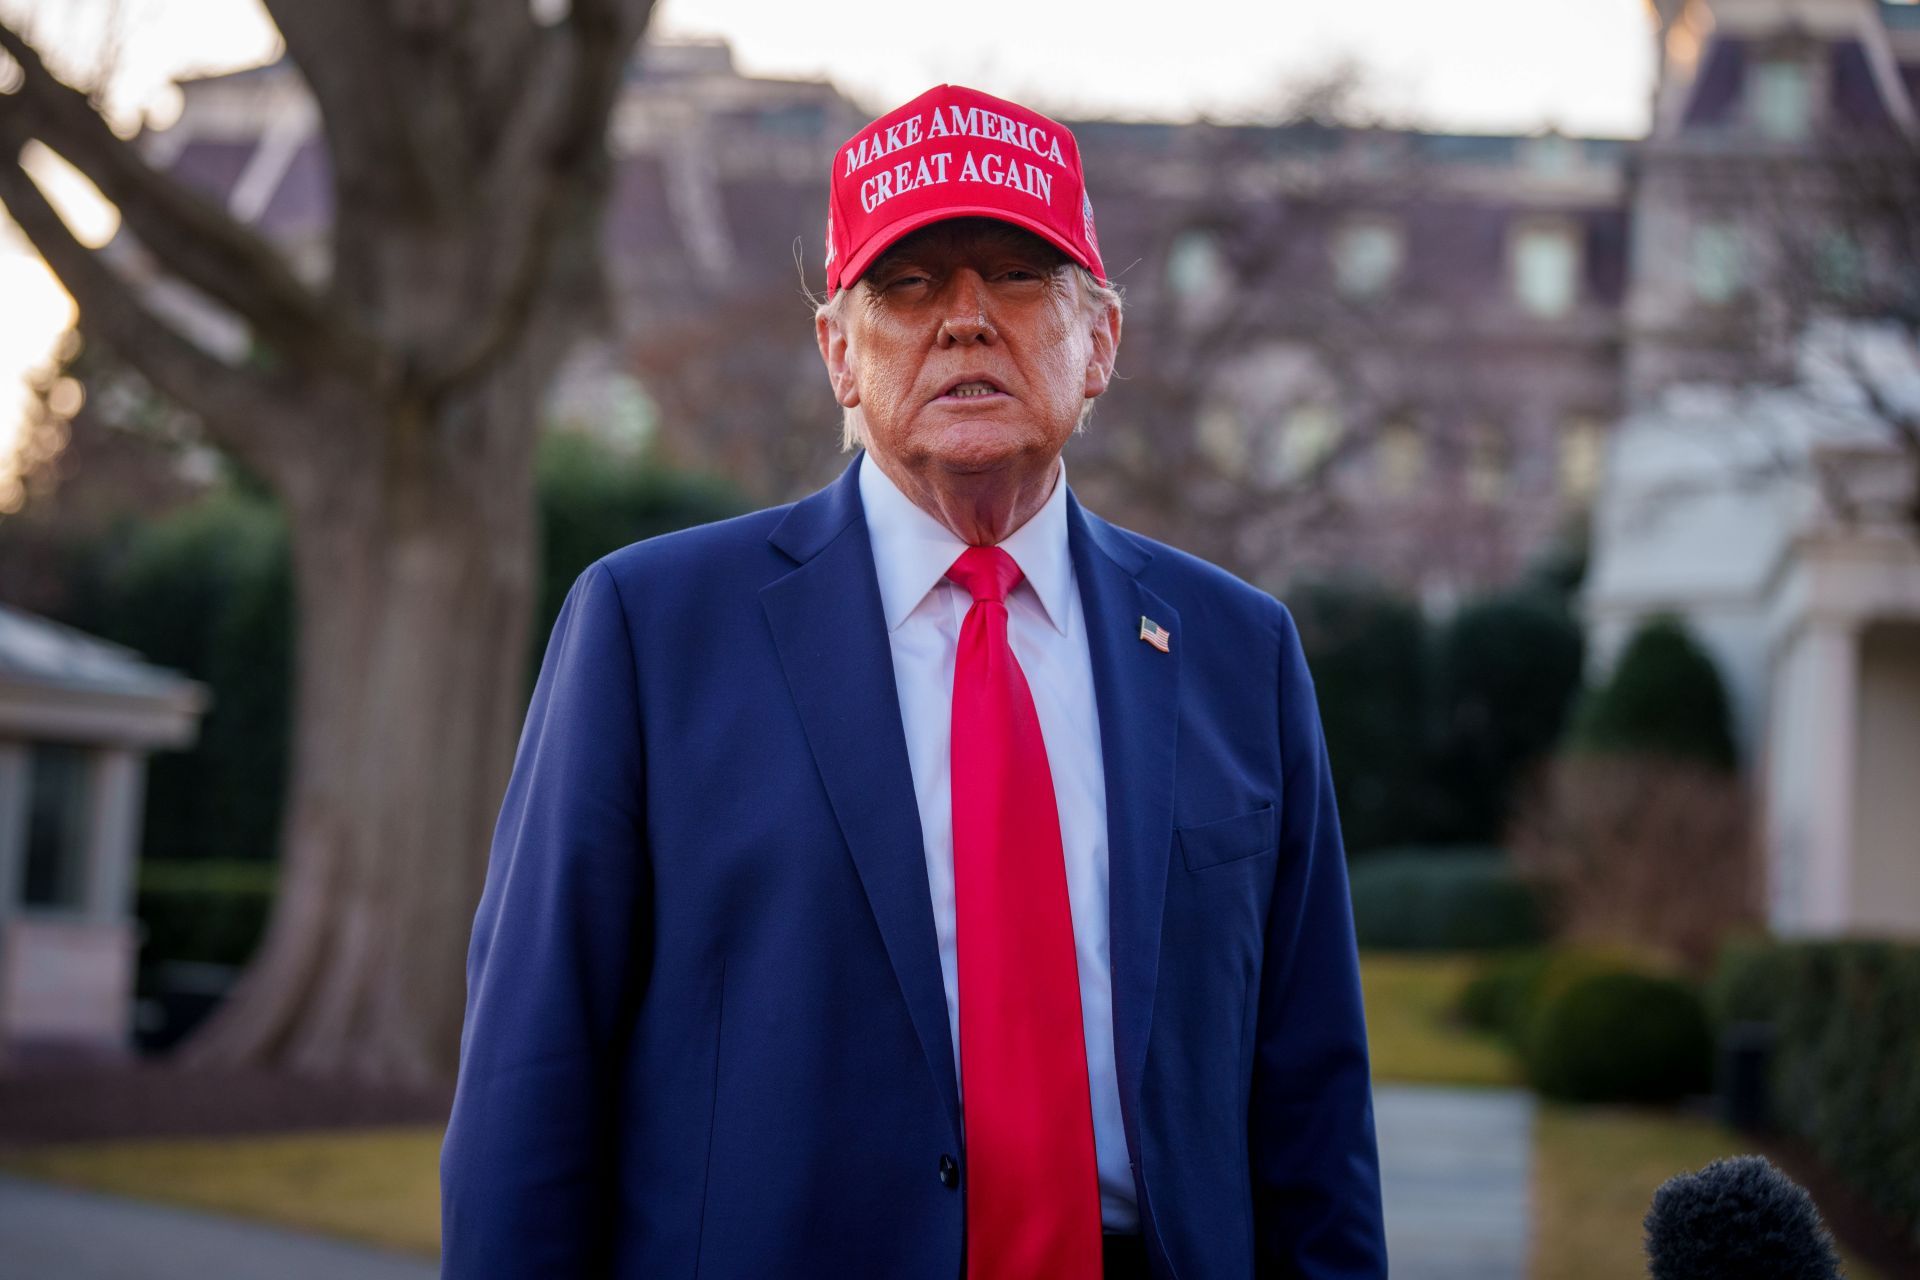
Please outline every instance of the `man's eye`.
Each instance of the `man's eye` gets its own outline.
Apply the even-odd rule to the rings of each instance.
[[[927,284],[929,278],[923,274],[907,273],[893,278],[889,280],[886,287],[890,290]]]

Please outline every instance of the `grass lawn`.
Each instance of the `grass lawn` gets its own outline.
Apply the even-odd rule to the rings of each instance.
[[[212,1140],[175,1140],[71,1145],[10,1150],[0,1162],[10,1172],[99,1191],[229,1213],[432,1256],[439,1251],[439,1127],[426,1127]]]
[[[215,1140],[130,1142],[13,1150],[0,1155],[0,1166],[21,1174],[109,1192],[237,1214],[433,1256],[439,1249],[438,1129],[430,1127]],[[1656,1187],[1667,1178],[1748,1149],[1741,1138],[1704,1119],[1674,1112],[1624,1108],[1540,1106],[1535,1133],[1533,1280],[1615,1280],[1646,1275],[1641,1222]],[[1481,962],[1471,955],[1370,952],[1362,956],[1362,979],[1376,1081],[1500,1087],[1519,1083],[1519,1068],[1499,1041],[1454,1025],[1449,1016],[1459,992]],[[1880,1275],[1847,1257],[1848,1280],[1881,1280]]]
[[[1646,1275],[1642,1222],[1657,1186],[1676,1174],[1695,1171],[1716,1159],[1752,1150],[1741,1137],[1706,1119],[1665,1111],[1625,1108],[1542,1105],[1537,1116],[1535,1140],[1535,1243],[1531,1280],[1609,1280]],[[1849,1280],[1879,1280],[1881,1274],[1843,1252],[1843,1266]]]
[[[111,1193],[202,1208],[431,1255],[439,1246],[438,1156],[442,1135],[438,1128],[407,1128],[223,1139],[123,1142],[15,1149],[0,1155],[0,1166],[19,1174]],[[1516,1071],[1498,1042],[1450,1025],[1447,1012],[1478,962],[1471,956],[1370,953],[1363,957],[1362,971],[1375,1076],[1383,1081],[1493,1085],[1513,1083]]]
[[[1450,1016],[1460,991],[1484,963],[1479,956],[1451,953],[1409,953],[1370,951],[1361,955],[1361,973],[1373,1075],[1376,1082],[1490,1086],[1515,1085],[1521,1081],[1518,1065],[1499,1039],[1455,1025]]]

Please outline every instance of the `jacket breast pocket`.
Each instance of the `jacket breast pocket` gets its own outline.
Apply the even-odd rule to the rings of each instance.
[[[1196,871],[1253,857],[1276,847],[1274,808],[1270,802],[1255,810],[1235,816],[1177,829],[1176,835],[1188,871]]]

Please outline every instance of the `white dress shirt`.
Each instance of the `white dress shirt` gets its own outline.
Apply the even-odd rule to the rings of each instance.
[[[1118,1096],[1111,1002],[1106,801],[1098,717],[1082,604],[1069,554],[1064,463],[1051,494],[1040,511],[1000,544],[1024,573],[1007,600],[1010,643],[1034,698],[1058,808],[1077,964],[1103,1220],[1107,1231],[1138,1231],[1136,1199]],[[967,545],[912,501],[865,455],[857,477],[877,575],[919,814],[957,1078],[960,1070],[950,759],[951,704],[958,638],[972,596],[944,575]]]

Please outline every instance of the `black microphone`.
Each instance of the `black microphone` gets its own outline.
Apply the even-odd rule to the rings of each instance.
[[[1833,1240],[1808,1193],[1761,1156],[1749,1155],[1716,1160],[1698,1172],[1672,1177],[1657,1190],[1643,1223],[1651,1280],[1839,1280],[1839,1266]]]

